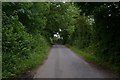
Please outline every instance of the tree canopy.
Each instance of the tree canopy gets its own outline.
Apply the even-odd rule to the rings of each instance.
[[[20,2],[6,2],[2,4],[2,14],[3,18],[2,23],[3,24],[2,31],[3,36],[2,37],[3,41],[2,45],[3,55],[3,63],[2,61],[3,67],[3,75],[4,77],[9,76],[15,76],[13,75],[21,72],[17,72],[18,68],[22,72],[22,68],[18,66],[18,61],[22,63],[22,59],[26,60],[31,58],[32,55],[39,54],[44,55],[43,52],[45,52],[49,45],[54,44],[54,43],[67,44],[78,47],[80,49],[88,49],[90,53],[94,55],[102,61],[104,62],[108,62],[108,64],[114,64],[118,66],[120,66],[120,36],[119,38],[120,32],[120,25],[119,21],[120,13],[120,5],[119,3],[111,2],[106,3],[80,2],[77,3],[73,2],[65,2],[67,3],[59,2],[45,2],[41,3],[35,2],[24,2],[26,3]],[[120,67],[118,67],[118,72],[120,72]],[[24,67],[28,67],[30,65],[28,65]]]

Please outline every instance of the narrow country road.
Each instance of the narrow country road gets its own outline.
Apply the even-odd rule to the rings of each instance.
[[[43,65],[39,67],[39,68],[34,76],[34,78],[115,78],[116,76],[111,73],[110,72],[99,68],[87,62],[82,58],[78,56],[73,52],[69,49],[63,45],[53,45],[53,46],[48,57],[48,58]]]

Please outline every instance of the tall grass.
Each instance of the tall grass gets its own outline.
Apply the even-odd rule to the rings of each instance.
[[[67,47],[68,47],[78,55],[84,58],[86,61],[91,62],[95,64],[104,68],[106,68],[111,71],[117,75],[118,75],[119,78],[120,76],[120,66],[119,68],[120,65],[118,64],[111,64],[108,62],[106,62],[100,59],[99,57],[95,56],[95,54],[89,53],[92,51],[88,48],[84,49],[79,49],[78,47],[74,46],[67,45]]]

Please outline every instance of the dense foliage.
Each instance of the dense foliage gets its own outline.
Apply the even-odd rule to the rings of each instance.
[[[100,58],[101,64],[105,63],[111,65],[111,68],[113,65],[119,74],[120,70],[120,48],[119,50],[120,44],[120,36],[119,38],[120,32],[120,25],[119,21],[120,13],[120,7],[119,3],[89,3],[85,2],[87,3],[75,3],[80,10],[81,11],[77,21],[78,23],[76,25],[75,31],[72,37],[71,38],[72,44],[73,44],[81,49],[88,49],[89,51],[89,53],[94,54],[99,60]],[[83,15],[85,16],[80,16]],[[92,24],[91,22],[92,20]],[[74,43],[73,41],[74,39]]]
[[[3,46],[2,49],[3,52],[2,57],[2,67],[3,77],[7,77],[14,76],[19,73],[24,72],[28,69],[37,64],[42,63],[43,59],[44,59],[49,47],[48,44],[49,43],[46,39],[44,35],[42,35],[42,30],[41,30],[45,25],[45,20],[47,19],[42,19],[42,17],[38,17],[47,13],[41,12],[41,15],[37,14],[41,11],[45,11],[44,10],[43,8],[47,6],[46,4],[47,3],[41,4],[45,6],[40,6],[36,7],[39,8],[39,12],[37,11],[33,13],[34,7],[38,5],[37,3],[3,3],[3,19],[2,36],[3,41],[2,46]],[[42,61],[39,61],[40,60]]]
[[[54,3],[48,2],[47,4],[46,2],[42,3],[17,3],[14,2],[10,3],[4,3],[2,4],[3,10],[2,9],[3,19],[3,25],[2,30],[3,28],[2,35],[3,41],[2,45],[3,53],[2,58],[3,56],[3,77],[8,77],[13,76],[20,73],[25,70],[32,67],[34,65],[39,64],[39,60],[40,61],[42,62],[47,54],[48,47],[52,44],[56,43],[67,44],[71,45],[83,50],[88,50],[88,53],[91,54],[97,58],[103,63],[103,62],[109,64],[115,65],[116,68],[117,66],[117,70],[120,70],[120,36],[119,38],[120,32],[119,24],[120,10],[119,6],[120,7],[119,3],[64,3],[60,2]],[[21,68],[21,65],[25,65],[23,66]]]

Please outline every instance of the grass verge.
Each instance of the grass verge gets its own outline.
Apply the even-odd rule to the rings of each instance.
[[[81,50],[74,46],[67,45],[68,48],[69,46],[69,48],[80,56],[81,56],[86,60],[90,62],[97,62],[98,60],[93,54],[89,54],[87,53],[83,50]]]
[[[42,52],[42,54],[38,54],[32,55],[30,59],[26,60],[25,62],[21,62],[21,64],[24,64],[29,67],[24,67],[22,73],[20,73],[15,77],[20,77],[18,76],[22,77],[23,76],[24,77],[26,73],[27,72],[28,72],[40,65],[42,65],[44,62],[46,58],[47,60],[48,54],[51,48],[49,47],[45,50],[47,51]],[[21,71],[20,70],[20,72],[21,72]]]
[[[87,49],[78,49],[78,48],[74,46],[66,45],[68,47],[78,55],[82,57],[87,61],[95,64],[102,67],[103,68],[107,69],[114,73],[119,77],[120,77],[120,69],[119,65],[113,64],[111,64],[107,62],[101,62],[103,61],[98,58],[93,54],[87,53],[89,52],[85,50]]]
[[[8,71],[5,71],[1,74],[5,76],[2,77],[3,79],[8,78],[9,78],[21,76],[21,74],[23,74],[27,72],[41,64],[42,64],[47,57],[50,50],[50,48],[51,47],[47,46],[46,45],[45,50],[37,50],[37,52],[35,51],[34,50],[33,55],[32,53],[28,59],[18,61],[18,63],[14,65],[11,66],[15,67],[14,72],[13,73],[9,72],[8,74]]]

